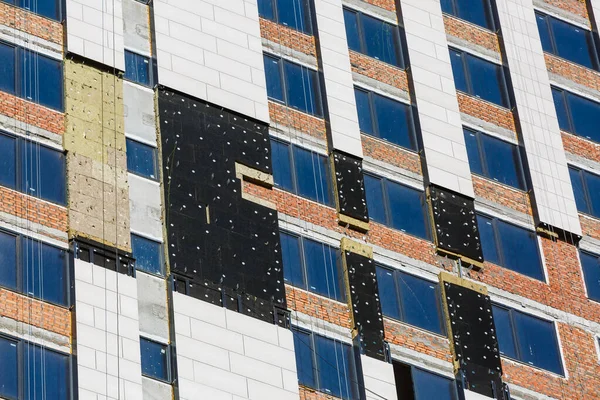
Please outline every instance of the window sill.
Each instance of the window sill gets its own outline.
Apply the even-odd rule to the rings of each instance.
[[[370,59],[380,63],[385,64],[385,65],[403,72],[407,72],[408,67],[405,65],[394,65],[376,58],[355,50],[349,49],[350,52],[353,53],[362,57],[366,57]]]
[[[512,107],[512,106],[507,107],[499,104],[494,103],[472,94],[456,89],[457,94],[462,94],[472,99],[474,99],[482,102],[492,106],[506,111],[512,113],[513,108]]]
[[[268,101],[276,104],[282,106],[291,111],[297,112],[310,117],[320,120],[325,120],[324,116],[320,116],[313,114],[309,113],[309,112],[297,109],[290,106],[278,99],[270,97],[268,97]]]
[[[555,54],[544,51],[544,55],[548,55],[561,61],[565,62],[569,64],[592,72],[598,74],[600,74],[600,69],[597,69],[585,66],[559,56]]]
[[[172,385],[172,382],[167,379],[168,380],[165,380],[155,377],[145,374],[142,374],[142,377],[149,379],[156,382],[164,384],[170,386]]]
[[[271,23],[276,24],[280,26],[302,35],[312,38],[315,36],[312,32],[310,33],[297,29],[281,23],[275,20],[270,19],[259,15],[259,18],[262,20],[267,21]]]
[[[408,323],[385,315],[383,315],[385,320],[386,319],[393,323],[413,329],[417,330],[424,333],[449,341],[449,339],[447,335],[430,331],[424,328],[414,325]]]
[[[573,137],[577,139],[584,140],[589,143],[596,146],[600,146],[600,142],[594,140],[590,138],[582,136],[572,132],[566,131],[561,129],[560,132],[564,134],[566,134]]]
[[[378,222],[370,218],[368,222],[373,223],[394,231],[411,237],[422,241],[427,243],[428,244],[433,244],[433,239],[420,237],[403,230],[396,228],[395,228],[384,223]]]
[[[501,358],[503,361],[507,361],[518,366],[525,366],[552,376],[552,377],[559,378],[565,380],[567,380],[566,376],[561,374],[544,369],[533,365],[501,354]],[[561,358],[561,365],[563,361],[561,356]]]
[[[288,282],[284,281],[284,284],[289,287],[295,290],[298,290],[312,296],[314,296],[324,300],[336,303],[342,306],[343,306],[347,307],[348,305],[344,300],[340,300],[329,297],[328,296],[316,293],[301,287],[296,286]]]
[[[129,170],[127,172],[137,177],[153,183],[160,184],[160,180],[157,178],[151,178],[137,173]]]
[[[375,136],[372,134],[362,131],[360,131],[360,134],[383,144],[391,146],[400,150],[405,151],[412,154],[416,156],[418,156],[419,150],[415,149],[410,149],[382,138]]]
[[[510,190],[525,195],[529,194],[530,190],[528,189],[523,189],[519,188],[503,183],[492,178],[477,174],[472,172],[471,175],[478,178],[498,185],[508,190]]]
[[[326,204],[312,199],[307,198],[289,191],[280,187],[275,184],[273,188],[304,200],[315,204],[319,206],[329,208],[335,211],[336,211],[335,205]]]

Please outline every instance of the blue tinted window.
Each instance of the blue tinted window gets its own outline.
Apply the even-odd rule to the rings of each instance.
[[[280,60],[276,58],[264,55],[264,60],[267,90],[268,97],[281,101],[285,100],[283,95],[282,80],[280,65]]]
[[[324,204],[331,204],[331,191],[329,185],[329,170],[327,158],[311,151],[302,149],[294,146],[294,156],[297,185],[297,194],[304,197],[317,201]]]
[[[352,350],[351,346],[320,336],[314,335],[315,351],[317,355],[317,371],[319,382],[319,390],[333,396],[344,399],[358,399],[358,393],[355,382],[354,383],[356,374],[354,368]]]
[[[578,211],[592,215],[596,217],[600,217],[600,176],[570,166],[569,169],[571,179]]]
[[[540,14],[536,13],[536,20],[541,41],[543,50],[546,52],[553,52],[553,45],[547,16]]]
[[[412,368],[412,374],[415,396],[415,400],[429,400],[433,399],[440,400],[455,400],[458,398],[454,381],[443,377],[417,368]]]
[[[395,66],[402,67],[403,65],[400,53],[399,32],[398,27],[367,15],[348,9],[344,9],[344,14],[346,25],[346,31],[348,44],[350,49],[382,61]]]
[[[492,13],[492,9],[489,0],[442,0],[442,8],[443,12],[450,14],[485,28],[492,30],[494,27]]]
[[[512,327],[512,323],[510,311],[504,308],[492,306],[495,328],[497,336],[500,353],[505,356],[516,359],[517,357],[517,352],[515,340]]]
[[[299,31],[309,34],[312,32],[311,27],[311,23],[308,0],[276,0],[277,10],[278,22],[284,25]]]
[[[0,63],[0,90],[6,92],[11,93],[15,93],[16,59],[15,47],[0,42],[0,60],[3,60]]]
[[[157,173],[157,148],[152,147],[130,139],[126,139],[127,163],[128,171],[144,177],[155,180],[158,178]]]
[[[589,68],[597,69],[597,59],[596,52],[591,32],[573,25],[549,16],[546,17],[550,23],[550,30],[553,40],[554,47],[552,53],[560,57]]]
[[[442,330],[439,305],[439,301],[437,295],[437,284],[431,282],[414,276],[402,273],[397,273],[401,302],[401,306],[403,310],[403,320],[410,324],[441,334]]]
[[[46,244],[33,239],[23,238],[21,245],[22,249],[23,292],[46,301],[61,305],[68,305],[68,298],[67,255],[66,251]]]
[[[273,173],[275,186],[288,191],[294,191],[294,187],[291,163],[290,146],[286,144],[277,141],[271,140]]]
[[[400,308],[398,295],[396,287],[396,282],[393,271],[377,266],[377,281],[379,292],[379,294],[383,315],[400,320],[401,318]]]
[[[141,359],[142,373],[145,376],[167,382],[170,380],[169,374],[168,347],[167,345],[161,344],[144,338],[140,338]]]
[[[355,98],[356,102],[359,121],[360,131],[370,134],[374,134],[375,132],[373,125],[373,119],[371,113],[370,96],[368,92],[361,90],[355,88]]]
[[[364,180],[367,204],[368,208],[369,218],[374,221],[384,224],[387,222],[385,200],[382,181],[378,178],[369,175],[365,175]]]
[[[63,110],[63,97],[62,62],[25,49],[21,49],[20,57],[21,67],[19,72],[20,76],[21,87],[20,96],[26,99],[53,109],[59,110]]]
[[[66,400],[71,398],[69,384],[70,380],[69,363],[69,359],[68,355],[61,354],[41,347],[33,344],[26,344],[27,348],[23,350],[25,354],[23,358],[25,375],[23,388],[24,392],[24,398],[30,400],[45,400],[49,399]]]
[[[578,211],[588,214],[590,214],[586,192],[581,171],[573,168],[569,168],[569,172]]]
[[[16,236],[10,234],[2,231],[0,231],[0,286],[7,287],[13,289],[17,289],[17,253],[16,246],[17,240]]]
[[[22,150],[21,165],[22,191],[32,196],[60,204],[66,204],[66,190],[65,175],[66,177],[65,155],[58,151],[43,146],[37,143],[24,140],[21,146]]]
[[[258,0],[258,9],[260,17],[271,20],[275,20],[275,14],[273,0]]]
[[[463,60],[463,53],[449,49],[450,57],[454,80],[456,90],[461,91],[467,93],[469,92],[466,73]]]
[[[60,8],[60,4],[58,0],[9,0],[9,3],[14,4],[38,14],[48,18],[60,21],[61,19]]]
[[[484,167],[483,166],[483,162],[481,158],[479,140],[479,134],[471,130],[463,129],[466,144],[468,159],[471,172],[477,174],[481,175],[485,175]]]
[[[598,256],[583,252],[580,252],[580,258],[588,297],[596,301],[600,301],[600,265],[599,261]]]
[[[477,215],[478,229],[480,234],[480,238],[483,250],[484,260],[496,264],[500,264],[500,259],[497,246],[496,239],[495,231],[493,223],[493,219],[485,217],[481,215]]]
[[[7,398],[18,398],[18,374],[19,376],[17,342],[0,337],[0,354],[2,358],[2,363],[0,363],[0,396]]]
[[[305,287],[304,271],[301,253],[301,247],[300,238],[286,233],[280,232],[280,237],[282,257],[284,277],[285,282],[298,287]]]
[[[560,129],[571,133],[572,127],[569,118],[564,91],[552,87],[552,93],[559,124]]]
[[[298,382],[302,385],[313,388],[317,388],[316,375],[316,369],[314,364],[312,339],[310,334],[294,329],[292,329],[294,341],[294,349],[296,360],[296,364],[298,375]]]
[[[150,273],[162,275],[163,273],[163,257],[162,244],[158,242],[144,238],[140,236],[132,234],[131,237],[132,252],[136,262],[136,269]]]
[[[597,122],[600,117],[600,104],[591,100],[557,88],[552,88],[554,102],[558,117],[560,128],[565,131],[588,139],[600,143],[600,133],[597,127]]]
[[[14,189],[16,186],[16,139],[10,136],[4,135],[0,133],[0,154],[3,154],[0,158],[0,185]]]
[[[125,50],[125,73],[124,78],[131,81],[138,83],[145,86],[151,86],[151,75],[150,62],[149,58],[129,51]]]

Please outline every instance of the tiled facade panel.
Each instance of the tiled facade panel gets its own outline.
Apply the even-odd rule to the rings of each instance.
[[[576,234],[582,234],[567,167],[567,163],[552,97],[549,80],[536,22],[532,0],[507,0],[498,2],[498,14],[502,31],[506,56],[511,78],[524,146],[526,153],[535,201],[534,209],[539,222]]]
[[[318,30],[325,89],[327,94],[327,101],[333,148],[361,158],[363,157],[360,132],[353,88],[353,81],[344,23],[342,0],[315,0],[315,10]]]
[[[299,396],[294,349],[294,342],[290,331],[191,297],[175,293],[173,298],[174,306],[174,319],[177,348],[177,361],[179,372],[179,394],[181,400],[209,399],[214,400],[248,399],[253,400],[297,400]]]
[[[449,55],[448,47],[440,3],[436,0],[400,0],[412,75],[427,168],[429,182],[473,198],[474,194],[467,154],[461,124],[461,120]]]
[[[366,400],[380,400],[384,398],[388,400],[398,400],[396,389],[394,372],[392,364],[369,357],[361,355],[361,363],[364,379],[364,383],[366,395]]]
[[[188,1],[156,0],[154,4],[158,70],[158,80],[160,84],[268,123],[269,117],[258,13],[256,0],[204,0]]]
[[[78,394],[80,399],[119,399],[142,400],[142,382],[139,333],[138,293],[136,279],[77,259],[74,266],[75,274],[75,288],[76,294],[75,307],[76,313]]]
[[[66,0],[67,51],[117,69],[123,71],[125,67],[124,56],[123,29],[123,9],[121,0]]]
[[[138,1],[134,0],[122,0],[123,12],[124,17],[123,22],[123,35],[124,47],[128,49],[147,56],[151,55],[150,19],[149,11],[149,7]]]

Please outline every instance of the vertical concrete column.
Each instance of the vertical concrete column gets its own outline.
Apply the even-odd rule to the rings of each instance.
[[[472,198],[474,197],[473,187],[460,116],[441,7],[439,0],[400,0],[406,36],[410,66],[414,87],[414,94],[417,106],[429,182]]]
[[[580,235],[581,229],[556,113],[554,105],[547,71],[540,39],[536,23],[534,9],[532,0],[507,0],[497,2],[498,12],[506,54],[506,60],[509,66],[516,106],[518,113],[522,137],[529,165],[535,203],[534,208],[538,222],[569,232]]]
[[[325,90],[326,90],[333,150],[338,150],[362,159],[363,156],[357,110],[355,100],[352,75],[341,0],[314,0],[318,31]]]

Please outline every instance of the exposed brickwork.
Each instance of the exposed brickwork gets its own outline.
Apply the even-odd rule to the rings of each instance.
[[[485,29],[448,15],[444,15],[444,19],[445,29],[447,34],[480,46],[495,52],[500,53],[500,48],[498,35],[490,31]]]
[[[392,86],[407,92],[409,91],[408,78],[406,71],[403,70],[381,61],[350,50],[350,60],[353,73],[354,72],[368,77]]]
[[[581,66],[547,53],[544,53],[547,70],[552,73],[559,75],[576,83],[590,88],[596,90],[600,90],[600,73],[594,70]]]
[[[397,345],[450,362],[453,360],[450,352],[449,343],[447,339],[399,322],[384,318],[385,338],[388,342]]]
[[[389,11],[396,12],[395,1],[393,0],[364,0],[365,2],[387,10]]]
[[[367,135],[361,135],[363,152],[365,157],[370,157],[397,167],[422,175],[421,163],[418,154],[404,149],[386,142]]]
[[[6,317],[21,322],[59,334],[70,337],[72,333],[71,322],[71,314],[68,309],[42,302],[8,290],[0,288],[0,316]]]
[[[64,114],[37,104],[32,103],[4,92],[0,92],[0,113],[21,122],[35,126],[57,134],[63,135],[65,129],[64,122]]]
[[[589,21],[589,16],[585,0],[544,0],[544,2],[551,5],[561,9],[580,16],[583,17]]]
[[[475,97],[462,93],[457,92],[459,107],[461,112],[472,116],[506,129],[516,132],[515,122],[513,113],[507,109],[479,99]]]
[[[63,27],[61,23],[38,15],[21,8],[15,7],[0,1],[0,24],[10,27],[58,44],[63,44]]]
[[[532,211],[531,202],[528,193],[520,190],[511,188],[480,176],[472,175],[472,179],[476,196],[479,196],[488,200],[526,214],[533,215]]]
[[[287,305],[290,310],[299,312],[346,328],[351,328],[351,321],[349,307],[345,304],[322,297],[294,287],[286,284],[286,291]]]
[[[562,138],[563,144],[565,151],[572,154],[577,155],[596,162],[600,162],[600,145],[586,139],[566,132],[562,132]]]
[[[579,217],[583,235],[588,236],[592,238],[600,240],[600,220],[596,218],[586,215],[580,213]]]
[[[270,41],[311,56],[317,57],[315,41],[315,37],[303,33],[296,30],[263,18],[260,19],[261,36]]]
[[[64,232],[67,232],[67,212],[66,208],[24,194],[4,187],[0,186],[0,212],[4,212],[35,223]]]
[[[306,387],[301,385],[299,388],[299,399],[302,400],[342,400],[338,398],[325,393],[319,392],[314,389]]]
[[[327,140],[326,127],[325,119],[318,118],[302,112],[298,111],[275,102],[269,101],[269,111],[271,120],[271,124],[280,124],[297,130],[322,140]]]

